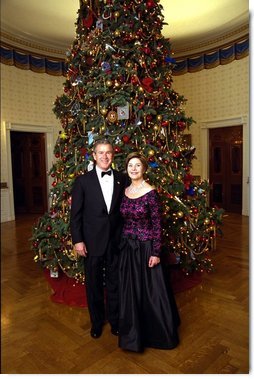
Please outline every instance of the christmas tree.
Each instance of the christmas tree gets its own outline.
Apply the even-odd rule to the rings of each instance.
[[[211,253],[217,230],[221,222],[222,210],[208,207],[209,182],[202,180],[196,180],[191,173],[192,161],[195,157],[195,148],[185,143],[183,137],[184,131],[189,129],[193,121],[192,117],[187,117],[184,110],[186,99],[175,91],[172,86],[172,72],[174,61],[172,57],[170,41],[164,38],[161,31],[164,24],[163,9],[158,0],[83,0],[80,5],[76,25],[76,36],[70,49],[67,53],[67,75],[64,84],[64,93],[56,99],[53,110],[62,125],[54,150],[56,160],[49,173],[54,179],[50,193],[51,203],[50,211],[42,216],[33,228],[32,247],[35,253],[35,258],[43,267],[56,272],[60,269],[68,276],[84,282],[84,271],[82,259],[75,256],[71,240],[69,225],[72,186],[76,177],[91,169],[93,165],[92,150],[94,141],[99,138],[107,138],[113,143],[115,151],[114,165],[116,169],[123,170],[126,156],[133,151],[140,151],[148,158],[149,164],[147,180],[156,187],[160,195],[163,212],[163,255],[168,261],[178,265],[187,273],[212,269]]]

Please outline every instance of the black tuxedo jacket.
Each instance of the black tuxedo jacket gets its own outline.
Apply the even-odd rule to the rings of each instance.
[[[71,217],[70,223],[72,240],[73,244],[80,242],[84,242],[90,256],[101,256],[105,253],[109,243],[113,249],[117,249],[119,244],[122,228],[122,220],[120,212],[120,206],[126,185],[127,187],[127,176],[113,169],[114,179],[113,194],[110,211],[108,212],[96,171],[94,167],[94,169],[80,176],[75,180],[72,192]]]

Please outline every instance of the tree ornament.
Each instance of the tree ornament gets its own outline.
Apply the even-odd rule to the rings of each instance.
[[[100,109],[100,113],[103,115],[106,115],[108,111],[107,108],[104,107]]]
[[[129,119],[129,104],[128,102],[125,106],[117,107],[117,116],[118,120],[124,120]]]
[[[113,83],[112,80],[107,80],[106,83],[107,87],[111,87]]]
[[[60,138],[64,140],[68,139],[68,137],[66,133],[65,132],[61,132],[60,137]]]
[[[120,153],[121,152],[121,148],[119,146],[115,146],[114,149],[115,153]]]
[[[112,123],[115,123],[117,120],[117,113],[114,111],[109,111],[107,117],[108,121]]]
[[[119,37],[121,34],[120,30],[117,29],[114,31],[114,35],[115,37]]]
[[[128,142],[129,144],[130,139],[131,138],[127,135],[125,135],[122,137],[122,141],[127,144]]]
[[[148,0],[150,1],[146,1],[148,2],[146,3],[148,8],[152,8],[156,6],[155,2],[152,0]]]
[[[101,63],[101,67],[104,72],[108,74],[111,72],[111,67],[109,62],[104,61]]]

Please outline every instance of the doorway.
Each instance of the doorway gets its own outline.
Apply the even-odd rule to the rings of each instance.
[[[236,126],[209,129],[209,179],[211,184],[210,199],[210,206],[217,206],[224,209],[228,212],[230,212],[242,214],[242,194],[243,190],[242,186],[243,176],[243,129],[241,125],[236,125]]]
[[[11,151],[12,171],[13,185],[14,203],[15,215],[24,214],[41,214],[47,211],[47,186],[46,173],[45,150],[45,134],[43,133],[22,132],[18,131],[11,131],[10,135],[11,139]]]

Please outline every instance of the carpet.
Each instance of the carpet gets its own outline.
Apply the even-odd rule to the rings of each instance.
[[[83,307],[87,307],[87,302],[84,284],[77,282],[72,278],[67,277],[64,273],[60,271],[57,278],[50,276],[50,271],[45,268],[44,273],[45,277],[51,287],[53,292],[50,297],[53,302],[65,304],[69,306]],[[172,289],[174,293],[178,293],[189,289],[201,283],[202,279],[202,273],[197,272],[187,275],[176,265],[172,265],[169,269],[169,276]]]

